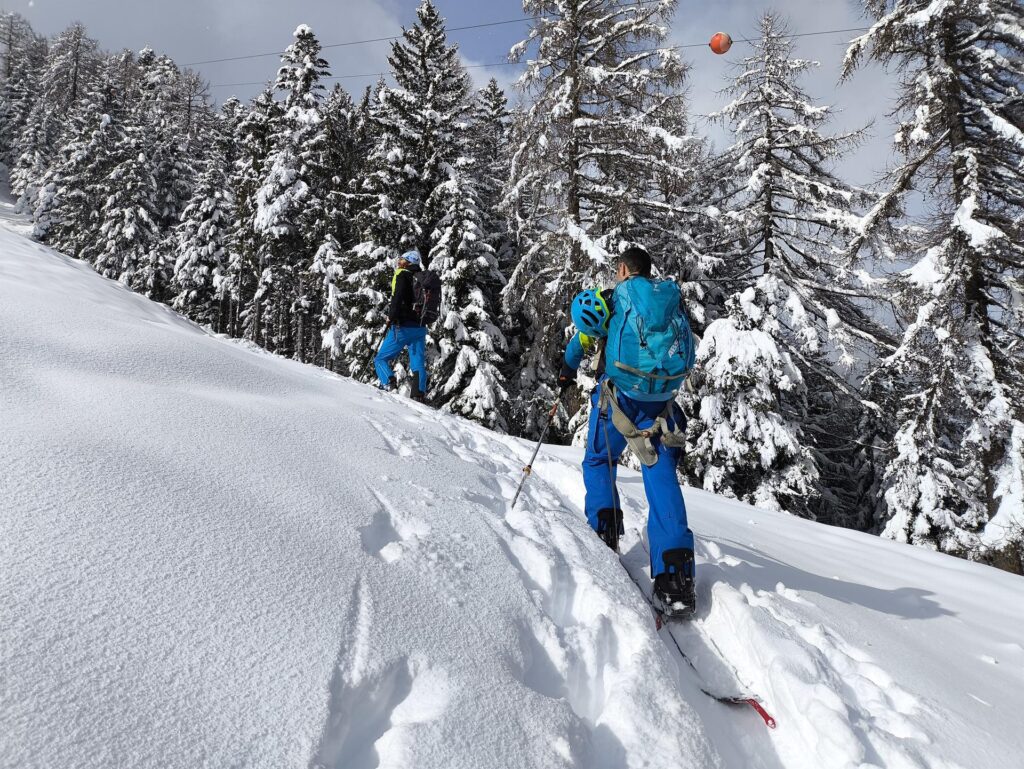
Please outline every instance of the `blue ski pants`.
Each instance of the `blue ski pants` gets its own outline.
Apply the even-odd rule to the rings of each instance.
[[[387,387],[389,381],[394,375],[391,365],[407,347],[409,351],[410,369],[417,374],[420,392],[427,393],[427,373],[425,359],[425,344],[427,329],[422,326],[393,326],[387,332],[374,361],[375,370],[383,387]]]
[[[651,467],[642,466],[642,476],[649,507],[647,527],[650,546],[652,578],[665,571],[663,553],[678,548],[694,549],[694,537],[688,526],[686,509],[677,475],[677,466],[682,457],[682,449],[666,447],[656,438],[658,461]],[[585,509],[589,524],[595,531],[599,531],[601,511],[615,511],[623,534],[620,502],[615,482],[618,461],[628,443],[612,423],[609,404],[603,412],[599,408],[601,385],[592,392],[587,445],[582,467],[586,491]],[[619,393],[618,402],[626,416],[641,430],[650,427],[664,409],[665,403],[635,401]],[[682,426],[683,416],[677,407],[675,419]],[[612,464],[609,469],[609,450]]]

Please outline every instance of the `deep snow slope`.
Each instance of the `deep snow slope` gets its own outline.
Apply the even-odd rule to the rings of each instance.
[[[167,310],[24,238],[7,208],[0,226],[0,767],[546,767],[927,767],[1020,767],[1024,753],[1024,579],[860,534],[832,529],[687,490],[693,526],[699,537],[700,616],[680,634],[694,658],[758,691],[780,724],[770,733],[752,712],[721,706],[703,696],[626,572],[644,581],[645,556],[639,534],[646,503],[636,474],[621,476],[630,519],[621,562],[588,531],[582,514],[578,450],[547,447],[517,509],[508,504],[530,447],[388,394],[209,335]]]
[[[521,466],[526,447],[372,389],[212,337],[175,314],[8,230],[0,229],[0,729],[0,767],[436,767],[527,767],[714,766],[718,762],[695,712],[672,683],[674,664],[627,576],[570,508],[542,505],[535,490],[514,516],[501,499],[514,474],[492,470],[494,457]]]

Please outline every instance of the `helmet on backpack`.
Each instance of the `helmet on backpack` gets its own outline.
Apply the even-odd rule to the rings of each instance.
[[[577,295],[571,306],[571,317],[578,330],[588,336],[602,337],[606,335],[608,322],[610,316],[607,305],[597,289],[588,289]]]

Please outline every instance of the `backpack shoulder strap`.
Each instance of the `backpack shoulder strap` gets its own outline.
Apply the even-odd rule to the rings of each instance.
[[[391,286],[391,290],[392,296],[394,295],[396,290],[399,277],[401,273],[408,272],[404,269],[400,268],[395,271],[392,279]]]

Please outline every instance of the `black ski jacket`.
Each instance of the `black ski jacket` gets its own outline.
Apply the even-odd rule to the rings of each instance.
[[[416,265],[411,265],[407,268],[397,270],[392,281],[392,295],[388,315],[390,325],[402,327],[416,327],[422,325],[418,313],[414,310],[415,298],[415,274],[420,272],[421,268]]]

